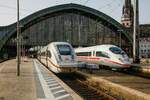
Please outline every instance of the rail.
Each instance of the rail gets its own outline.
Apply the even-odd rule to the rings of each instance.
[[[84,99],[87,100],[117,100],[116,98],[106,93],[105,92],[98,89],[87,84],[86,81],[86,80],[83,76],[76,73],[72,73],[68,74],[62,74],[56,75],[69,86],[79,95]]]

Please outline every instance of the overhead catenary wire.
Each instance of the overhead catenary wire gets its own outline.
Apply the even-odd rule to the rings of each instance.
[[[86,0],[83,4],[87,4],[90,0]]]
[[[108,9],[112,9],[109,7],[112,7],[113,7],[113,4],[116,3],[116,0],[111,0],[113,1],[109,3],[104,5],[104,6],[98,8],[98,10],[102,9],[106,7],[108,7],[110,8]],[[85,5],[91,0],[87,0],[83,3],[81,4]],[[118,4],[116,5],[118,5],[117,8],[120,7],[121,3],[121,2]],[[80,0],[80,4],[81,2],[83,0]],[[112,11],[114,11],[114,9],[110,10]],[[112,13],[111,11],[110,13]]]
[[[106,0],[108,1],[104,1],[106,2],[101,5],[104,5],[98,8],[97,6],[97,10],[99,10],[99,12],[102,8],[104,11],[106,7],[106,11],[111,13],[108,14],[113,13],[115,13],[112,11],[116,11],[114,12],[118,11],[114,9],[116,9],[114,6],[114,2],[115,4],[115,5],[119,2],[123,2],[120,0]],[[35,12],[35,11],[31,9],[31,10],[27,8],[28,9],[24,8],[20,8],[20,15],[22,16],[26,16],[34,12]],[[78,1],[79,4],[88,5],[86,4],[90,5],[92,2],[96,2],[98,0],[80,0],[75,1],[71,0],[73,2],[77,2]],[[5,8],[9,9],[16,10],[16,7],[10,6],[12,5],[0,4],[0,8]],[[6,12],[3,13],[1,10],[0,14],[8,15],[13,15],[13,13],[11,14],[10,13],[6,14],[8,13]],[[60,4],[58,0],[55,0],[55,4],[57,5],[59,3]],[[69,0],[62,0],[65,1],[69,2]],[[117,8],[120,7],[119,3],[117,7]],[[14,11],[14,16],[16,14]]]
[[[121,8],[121,3],[118,3],[118,4],[111,9],[110,8],[109,14],[111,14],[117,11],[116,8],[117,10],[120,6]]]
[[[22,16],[26,16],[28,14],[26,13],[31,13],[35,11],[33,11],[28,9],[20,8],[20,16],[21,14],[20,18]],[[9,6],[0,4],[0,8],[5,8],[10,9],[16,11],[18,9],[15,7]],[[3,13],[0,13],[1,15],[5,15],[6,16],[7,15],[16,16],[16,13],[15,12],[11,13],[3,12],[5,13],[1,12]]]
[[[10,6],[0,4],[0,6],[1,8],[5,8],[15,10],[18,8]],[[28,9],[20,8],[20,10],[28,12],[33,12],[33,11]]]
[[[106,4],[101,7],[97,8],[99,9],[102,9],[106,7],[111,7],[112,5],[116,0],[112,0],[112,2]]]

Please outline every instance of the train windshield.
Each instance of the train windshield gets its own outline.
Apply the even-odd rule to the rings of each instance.
[[[57,47],[59,51],[60,55],[71,55],[71,49],[69,45],[57,45]]]
[[[108,54],[106,52],[102,52],[98,51],[97,53],[96,51],[96,56],[99,57],[110,58]]]
[[[117,47],[110,47],[109,50],[114,53],[117,54],[124,54],[124,51]]]

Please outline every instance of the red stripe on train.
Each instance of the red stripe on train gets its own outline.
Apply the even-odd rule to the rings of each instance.
[[[87,60],[93,60],[98,61],[103,60],[107,62],[109,62],[120,65],[125,67],[129,67],[131,65],[127,64],[123,64],[110,60],[96,57],[84,56],[76,56],[79,58],[83,58]]]

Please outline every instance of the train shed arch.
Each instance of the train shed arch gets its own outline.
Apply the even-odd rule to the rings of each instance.
[[[53,41],[65,41],[69,42],[74,46],[79,46],[77,45],[85,46],[101,44],[106,43],[111,43],[117,45],[119,45],[120,39],[122,42],[122,46],[127,47],[131,46],[132,42],[132,40],[131,36],[127,33],[122,25],[112,18],[105,14],[97,10],[82,5],[74,4],[70,3],[72,4],[67,4],[59,5],[41,10],[22,19],[20,22],[21,27],[20,28],[24,41],[23,45],[25,45],[27,49],[28,48],[32,47],[32,46],[45,45]],[[7,48],[7,46],[14,46],[15,48],[16,42],[16,23],[15,23],[5,27],[0,27],[0,33],[4,34],[0,36],[0,50],[2,50],[2,48]],[[79,40],[79,36],[80,34],[80,38]]]

